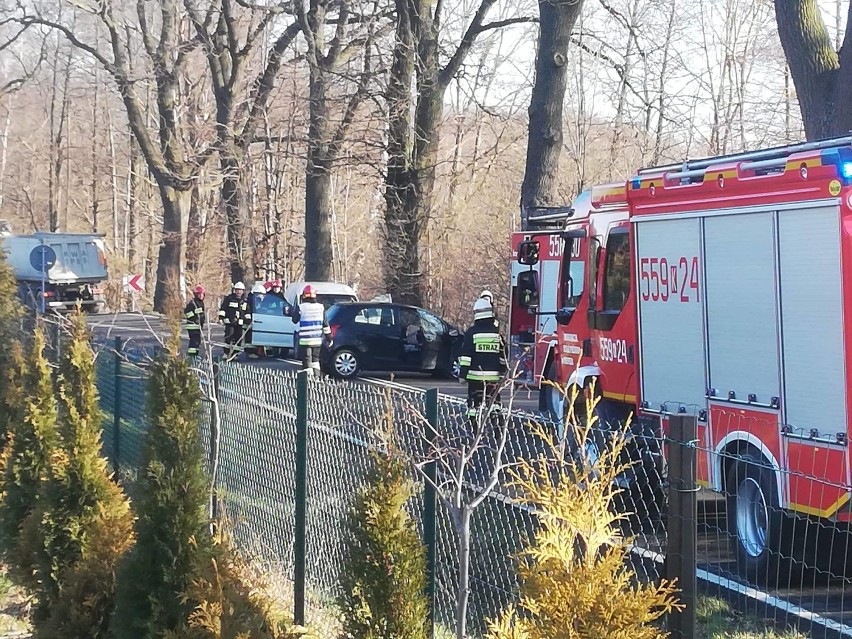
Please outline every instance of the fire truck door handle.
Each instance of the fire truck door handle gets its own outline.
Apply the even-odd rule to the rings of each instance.
[[[629,364],[633,364],[634,362],[634,347],[633,345],[629,345],[627,349],[627,363]]]

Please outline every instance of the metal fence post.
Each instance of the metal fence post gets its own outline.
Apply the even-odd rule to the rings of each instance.
[[[696,458],[697,425],[695,417],[679,415],[670,417],[668,466],[669,472],[669,505],[667,531],[666,575],[668,579],[677,579],[681,601],[685,606],[684,610],[671,613],[669,620],[669,630],[673,639],[691,639],[696,633],[697,571],[697,505]]]
[[[212,377],[211,384],[212,391],[210,423],[210,434],[208,468],[210,469],[211,481],[210,504],[210,516],[212,521],[218,521],[219,507],[217,492],[220,439],[220,416],[221,406],[219,402],[219,373],[220,369],[219,363],[214,361],[211,368]]]
[[[118,478],[120,469],[121,407],[122,401],[121,366],[123,342],[121,337],[115,337],[114,354],[114,395],[113,408],[114,419],[113,426],[113,468],[117,480]]]
[[[436,584],[437,577],[436,570],[436,561],[437,539],[436,531],[437,513],[437,497],[434,483],[437,477],[437,469],[436,464],[433,460],[425,468],[426,477],[430,480],[425,483],[424,495],[423,526],[424,543],[426,550],[427,574],[427,597],[429,605],[429,636],[434,637],[435,622]],[[438,388],[426,391],[426,416],[430,427],[427,431],[427,441],[430,447],[434,443],[439,423],[438,396]]]
[[[295,491],[294,567],[294,624],[303,626],[305,622],[306,560],[307,495],[307,447],[308,425],[308,380],[306,372],[301,372],[297,377],[296,428]]]

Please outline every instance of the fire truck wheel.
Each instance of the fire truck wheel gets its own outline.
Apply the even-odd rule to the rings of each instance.
[[[741,456],[730,464],[726,475],[727,515],[728,532],[736,554],[738,573],[754,583],[764,583],[775,580],[779,575],[779,559],[783,556],[781,539],[784,516],[778,502],[777,492],[774,488],[773,475],[768,463],[761,458],[749,454]]]

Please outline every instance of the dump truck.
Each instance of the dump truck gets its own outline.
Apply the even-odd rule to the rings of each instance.
[[[23,302],[32,309],[47,312],[69,312],[79,305],[85,312],[96,313],[103,310],[104,302],[100,285],[108,276],[105,255],[104,235],[88,234],[40,232],[27,235],[13,235],[8,224],[0,224],[0,247],[13,271],[18,285],[18,293]]]

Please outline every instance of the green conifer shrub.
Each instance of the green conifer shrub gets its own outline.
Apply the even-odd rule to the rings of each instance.
[[[20,303],[17,293],[17,284],[11,268],[5,258],[5,254],[0,249],[0,364],[5,365],[10,352],[11,346],[22,338],[21,321],[24,315],[24,306]]]
[[[343,614],[343,636],[347,639],[426,639],[428,624],[428,603],[425,595],[426,577],[425,550],[419,539],[415,525],[405,507],[413,492],[413,482],[409,479],[406,466],[392,447],[385,453],[372,451],[372,463],[366,484],[359,494],[348,525],[348,539],[341,576],[343,594],[340,603]]]
[[[42,499],[24,528],[22,545],[30,549],[38,580],[37,592],[42,614],[35,617],[37,637],[105,637],[114,604],[115,579],[114,573],[119,560],[133,543],[133,519],[129,501],[119,486],[111,480],[107,461],[102,455],[101,435],[102,419],[97,393],[94,355],[90,346],[90,336],[84,315],[77,313],[71,318],[71,343],[63,350],[59,380],[59,442],[49,469]]]
[[[43,492],[43,486],[57,444],[57,410],[50,367],[44,356],[45,341],[42,329],[38,326],[22,370],[17,373],[22,379],[23,383],[19,390],[22,403],[21,420],[10,428],[11,439],[2,478],[2,500],[0,504],[0,552],[10,568],[10,575],[21,585],[33,589],[38,586],[35,568],[31,562],[31,556],[27,548],[22,547],[21,528],[34,510]]]
[[[115,612],[111,631],[116,639],[132,639],[163,636],[167,632],[186,631],[189,617],[198,603],[183,598],[196,578],[197,567],[213,557],[207,510],[208,487],[203,464],[203,452],[199,435],[200,389],[187,361],[178,354],[179,341],[176,336],[170,341],[170,348],[151,367],[147,399],[148,430],[143,445],[143,464],[134,493],[137,518],[136,526],[137,542],[120,568]]]

